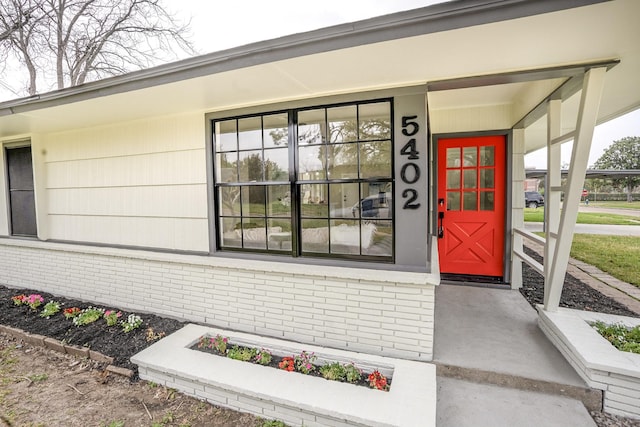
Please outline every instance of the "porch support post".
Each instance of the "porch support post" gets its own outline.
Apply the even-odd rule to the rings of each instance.
[[[561,144],[551,144],[553,140],[561,135],[561,113],[562,99],[554,99],[547,102],[547,174],[545,180],[545,195],[544,215],[545,229],[544,266],[544,305],[548,304],[550,285],[550,273],[552,262],[548,262],[554,258],[558,232],[558,227],[560,219],[561,207]]]
[[[545,263],[551,262],[549,274],[545,279],[545,287],[550,288],[543,308],[548,311],[557,311],[563,286],[573,238],[581,193],[583,188],[593,134],[601,98],[606,68],[591,68],[586,74],[584,80],[574,139],[569,173],[566,186],[563,207],[559,223],[555,250],[551,259],[545,259]]]
[[[513,183],[512,190],[512,229],[524,229],[524,182],[525,178],[524,151],[525,143],[524,132],[524,128],[513,129],[512,146],[512,168],[513,174],[512,179]],[[513,256],[514,251],[521,253],[523,252],[523,236],[512,232],[513,239],[512,244],[512,249],[510,258],[511,262],[511,289],[517,289],[521,288],[523,283],[522,272],[522,261],[520,258]]]

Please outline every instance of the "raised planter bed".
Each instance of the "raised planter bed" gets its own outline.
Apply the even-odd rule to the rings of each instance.
[[[560,308],[555,312],[546,312],[539,306],[539,326],[589,386],[593,388],[603,390],[604,395],[603,408],[605,412],[640,419],[640,355],[618,350],[594,329],[590,324],[599,321],[609,324],[621,323],[629,328],[640,324],[640,319],[622,316]]]
[[[165,338],[134,356],[131,361],[138,365],[141,378],[161,384],[221,406],[255,414],[265,418],[281,420],[291,425],[324,426],[435,426],[436,402],[436,379],[435,366],[431,364],[331,349],[196,325],[189,325]],[[354,363],[364,369],[374,368],[393,378],[393,386],[388,393],[353,385],[284,371],[234,360],[190,348],[204,335],[214,336],[219,334],[228,337],[235,343],[290,354],[297,354],[304,350],[315,353],[319,359]]]

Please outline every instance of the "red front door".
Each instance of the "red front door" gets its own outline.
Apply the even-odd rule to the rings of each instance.
[[[444,139],[438,140],[438,247],[441,273],[503,277],[505,197],[505,136],[481,136]]]

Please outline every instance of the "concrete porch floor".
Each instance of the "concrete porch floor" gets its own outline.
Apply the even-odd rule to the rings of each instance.
[[[590,389],[538,327],[538,315],[518,291],[442,284],[436,288],[434,355],[438,376],[438,427],[535,425],[556,426],[574,425],[596,426],[586,408],[598,410],[602,402],[601,392]]]

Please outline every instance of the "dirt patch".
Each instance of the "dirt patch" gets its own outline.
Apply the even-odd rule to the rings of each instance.
[[[105,372],[105,365],[89,360],[76,358],[47,349],[22,343],[0,333],[0,426],[151,426],[234,426],[249,427],[262,426],[262,421],[253,416],[214,406],[183,395],[173,390],[142,381],[132,382],[122,377]]]

